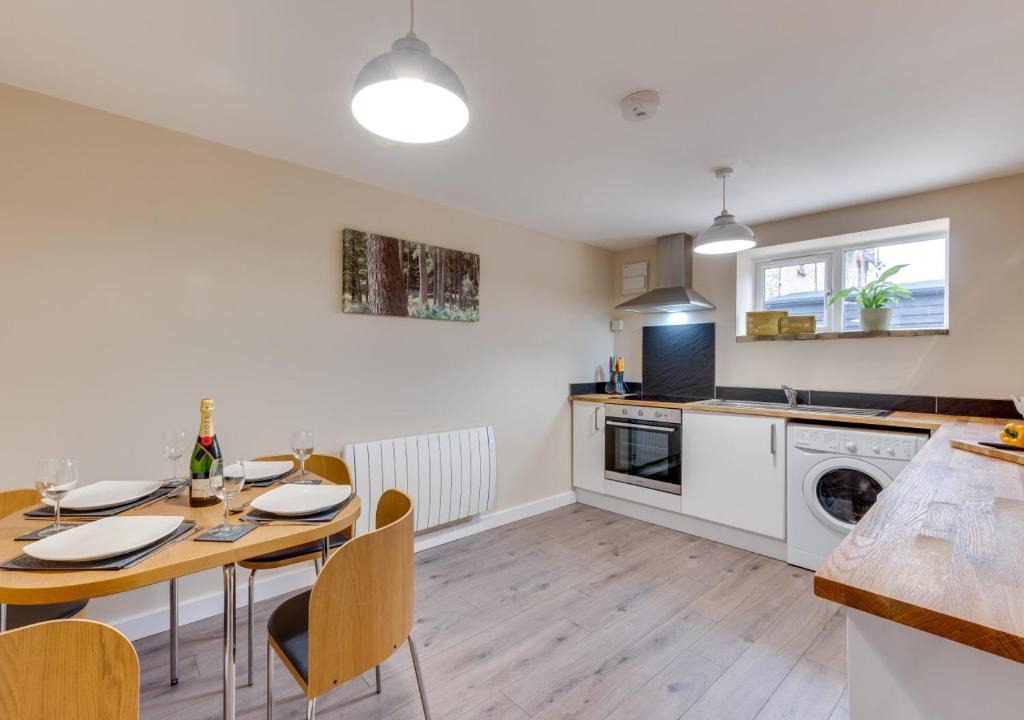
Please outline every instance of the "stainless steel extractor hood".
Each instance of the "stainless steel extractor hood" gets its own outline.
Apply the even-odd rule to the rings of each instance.
[[[643,313],[665,313],[715,309],[714,304],[692,289],[693,237],[684,232],[657,238],[656,255],[656,288],[618,305],[615,309]]]

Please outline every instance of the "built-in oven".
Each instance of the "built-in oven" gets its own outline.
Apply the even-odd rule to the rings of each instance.
[[[605,408],[605,479],[679,495],[681,491],[681,410],[647,406],[607,404]]]

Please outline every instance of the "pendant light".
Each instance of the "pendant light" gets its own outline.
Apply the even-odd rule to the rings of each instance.
[[[445,140],[460,133],[468,122],[469,114],[465,89],[457,75],[447,64],[432,56],[428,45],[414,34],[414,0],[410,0],[410,25],[408,34],[393,43],[390,51],[370,60],[359,73],[354,86],[351,107],[354,117],[364,128],[384,138],[405,143],[430,143]]]
[[[735,217],[726,210],[726,192],[725,187],[726,179],[733,174],[733,169],[729,167],[715,168],[715,175],[722,180],[722,202],[723,206],[721,214],[716,217],[712,225],[701,232],[694,243],[694,252],[705,254],[722,254],[733,253],[752,248],[757,244],[753,231],[746,225],[736,222]]]

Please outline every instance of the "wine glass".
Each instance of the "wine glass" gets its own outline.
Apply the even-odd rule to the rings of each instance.
[[[310,481],[305,481],[305,474],[304,463],[314,452],[314,440],[312,431],[299,430],[292,433],[291,440],[291,448],[293,456],[300,462],[300,475],[295,484],[310,484]]]
[[[224,502],[224,523],[209,530],[209,534],[222,537],[230,534],[232,530],[228,520],[229,506],[229,500],[237,495],[242,491],[245,481],[245,469],[244,464],[240,459],[227,464],[223,459],[213,459],[209,474],[211,490],[215,496]]]
[[[55,523],[37,532],[40,537],[46,537],[60,532],[66,528],[61,525],[61,499],[76,486],[78,479],[77,463],[73,460],[67,459],[44,459],[39,462],[35,482],[35,487],[45,499],[53,500],[55,507]]]
[[[186,440],[187,436],[184,430],[166,430],[163,435],[163,451],[166,458],[170,461],[172,469],[172,474],[167,484],[173,484],[179,479],[177,470],[178,464],[178,460],[183,456],[187,449]]]

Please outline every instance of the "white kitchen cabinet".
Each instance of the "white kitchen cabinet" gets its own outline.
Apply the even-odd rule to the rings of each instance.
[[[597,492],[604,492],[604,464],[605,444],[604,435],[605,415],[604,404],[599,402],[572,401],[572,476],[573,486]]]
[[[682,427],[682,511],[686,514],[782,540],[785,536],[786,476],[785,420],[770,417],[697,411],[684,412]]]

